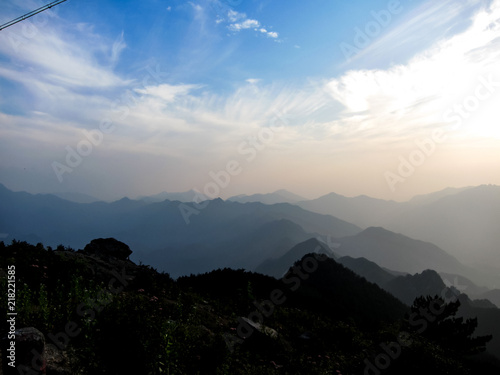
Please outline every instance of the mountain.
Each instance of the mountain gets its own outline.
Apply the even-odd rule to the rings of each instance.
[[[415,196],[407,202],[417,205],[434,203],[442,198],[459,193],[468,189],[474,188],[472,187],[453,188],[449,187],[439,191],[427,194],[419,195]]]
[[[476,295],[475,298],[482,298],[487,299],[492,302],[499,308],[500,308],[500,289],[494,289],[485,292],[479,295]]]
[[[381,218],[398,214],[402,208],[401,204],[397,202],[372,198],[367,196],[347,197],[335,193],[331,193],[315,199],[297,202],[297,205],[307,210],[323,214],[327,214],[335,216],[364,228],[371,226],[380,225]]]
[[[126,258],[130,253],[129,246],[112,238],[94,240],[81,251],[62,248],[55,250],[16,241],[9,245],[0,242],[0,274],[6,274],[12,258],[16,257],[16,271],[24,277],[19,296],[16,336],[22,338],[23,345],[16,346],[16,360],[28,373],[45,372],[52,374],[135,374],[139,373],[206,374],[321,374],[330,373],[357,374],[370,373],[367,361],[380,353],[391,351],[400,344],[405,346],[398,359],[384,372],[389,375],[426,373],[481,374],[498,374],[498,366],[486,372],[480,364],[461,357],[456,349],[439,345],[454,338],[467,339],[460,324],[442,334],[438,342],[416,332],[412,334],[412,345],[406,345],[400,336],[402,319],[410,309],[388,293],[329,258],[308,253],[296,262],[282,280],[242,270],[220,269],[198,275],[186,276],[175,280],[147,265],[138,265]],[[7,373],[8,365],[3,357],[3,373]],[[39,356],[33,361],[33,348]],[[72,323],[73,330],[68,329],[68,321]]]
[[[341,233],[356,233],[360,231],[358,227],[330,216],[315,214],[289,204],[266,205],[261,203],[242,203],[214,200],[198,215],[193,216],[188,226],[178,214],[178,203],[165,201],[161,204],[172,206],[163,210],[161,217],[153,216],[121,235],[125,242],[133,244],[133,248],[145,248],[136,240],[145,234],[148,238],[155,239],[155,252],[141,252],[141,260],[154,264],[171,273],[174,277],[191,272],[206,272],[215,267],[239,267],[252,270],[269,257],[279,257],[296,244],[309,238],[327,234],[336,237]],[[167,213],[173,209],[178,221],[168,220],[172,215]]]
[[[160,202],[167,200],[185,202],[192,202],[197,193],[193,189],[185,192],[162,192],[154,195],[148,196],[141,196],[137,197],[137,200],[142,200],[147,203]]]
[[[75,248],[81,248],[93,238],[113,237],[129,244],[134,253],[135,260],[146,262],[178,276],[195,272],[205,272],[216,267],[230,266],[252,269],[268,258],[281,256],[296,244],[319,235],[337,237],[358,233],[361,229],[351,224],[331,216],[309,212],[299,207],[284,203],[273,205],[266,205],[258,202],[244,204],[216,199],[195,205],[173,201],[152,203],[124,198],[115,202],[98,202],[87,204],[80,204],[64,200],[51,195],[34,195],[22,192],[13,192],[0,185],[0,233],[8,234],[6,240],[15,239],[42,242],[54,247],[62,243]],[[193,213],[188,223],[180,210],[190,206]]]
[[[91,203],[101,201],[101,199],[96,198],[92,196],[86,194],[73,192],[61,192],[52,194],[62,199],[78,203]]]
[[[382,288],[390,281],[397,277],[379,266],[375,263],[363,257],[359,258],[353,258],[349,256],[344,256],[336,260],[341,264],[355,272],[357,274],[363,277],[368,281],[376,284]]]
[[[500,359],[500,323],[500,309],[496,308],[491,308],[477,307],[477,305],[473,303],[467,295],[461,294],[459,298],[461,306],[457,315],[467,318],[478,318],[478,325],[475,333],[478,335],[493,335],[493,339],[488,343],[486,347],[489,352]]]
[[[242,203],[253,202],[260,202],[265,204],[288,203],[294,203],[305,200],[305,198],[290,192],[284,189],[276,191],[272,193],[263,194],[243,195],[234,196],[227,199],[230,201]]]
[[[469,319],[478,317],[477,335],[484,335],[493,334],[493,339],[486,346],[488,352],[500,359],[500,326],[498,323],[500,320],[500,310],[488,300],[472,300],[467,294],[462,293],[452,286],[451,289],[447,287],[437,272],[430,270],[426,270],[419,274],[397,277],[390,281],[385,285],[384,289],[408,305],[411,305],[416,298],[422,296],[438,296],[444,300],[453,301],[458,299],[460,303],[460,307],[457,315]]]
[[[391,230],[398,231],[406,235],[434,243],[452,254],[473,264],[496,266],[500,269],[500,261],[498,255],[498,245],[500,241],[500,232],[497,227],[500,220],[500,186],[488,185],[483,185],[478,187],[471,188],[446,196],[431,203],[408,208],[402,213],[384,222],[383,226]]]
[[[279,257],[296,244],[310,238],[311,234],[307,233],[298,225],[285,219],[265,223],[250,231],[238,231],[240,236],[229,238],[222,242],[215,242],[211,240],[206,242],[193,243],[164,248],[154,251],[141,253],[140,260],[154,265],[159,269],[168,271],[172,277],[208,272],[214,269],[228,267],[228,268],[253,270],[262,262],[270,257]]]
[[[311,253],[322,254],[335,258],[334,252],[325,244],[315,238],[311,238],[306,241],[300,243],[296,245],[279,258],[271,258],[266,260],[256,267],[255,271],[267,275],[277,278],[281,278],[292,264],[296,261],[303,258],[307,254]]]
[[[385,285],[384,289],[408,305],[411,305],[416,298],[422,296],[441,296],[442,291],[446,289],[446,286],[437,272],[430,270],[426,270],[419,274],[410,275],[398,277],[391,280]]]
[[[438,247],[430,243],[417,240],[377,227],[371,227],[355,235],[337,239],[340,245],[335,251],[342,256],[348,256],[356,258],[363,257],[378,264],[380,266],[395,270],[411,273],[420,272],[426,269],[431,268],[441,271],[463,271],[465,267],[453,257]]]
[[[500,186],[490,185],[483,185],[475,187],[449,188],[434,193],[418,196],[407,202],[387,201],[363,196],[351,198],[332,193],[314,200],[298,202],[297,205],[311,211],[323,214],[328,214],[353,223],[363,228],[376,226],[414,238],[433,243],[458,259],[477,270],[471,270],[466,276],[472,278],[474,282],[492,287],[497,284],[500,271],[500,259],[498,255],[498,245],[500,241],[500,232],[497,227],[500,220]]]
[[[461,275],[445,273],[446,272],[440,272],[441,277],[447,286],[452,285],[461,291],[465,292],[470,296],[478,296],[488,291],[488,288],[484,287],[477,286],[474,282],[467,278]]]
[[[363,324],[365,328],[372,328],[383,322],[387,322],[396,319],[406,312],[407,308],[397,299],[376,285],[367,281],[331,258],[325,257],[323,261],[317,261],[317,267],[314,271],[307,274],[300,283],[300,288],[289,298],[293,299],[295,295],[306,299],[303,303],[309,304],[313,308],[317,308],[326,312],[339,319],[352,319]],[[294,264],[295,267],[303,266],[307,258],[313,256],[310,254],[305,256]],[[290,280],[296,272],[293,267],[288,272],[283,279]]]

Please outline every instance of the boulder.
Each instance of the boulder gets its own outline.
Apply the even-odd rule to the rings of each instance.
[[[124,260],[128,260],[130,255],[132,252],[129,247],[129,246],[124,243],[113,238],[98,238],[100,239],[95,239],[85,246],[83,253],[87,255],[96,255],[105,258],[113,257],[119,259]]]
[[[37,329],[33,327],[26,327],[15,330],[15,368],[9,365],[10,359],[8,358],[11,341],[7,335],[2,338],[2,366],[4,375],[21,373],[26,374],[46,374],[46,362],[44,357],[45,341],[44,335]]]

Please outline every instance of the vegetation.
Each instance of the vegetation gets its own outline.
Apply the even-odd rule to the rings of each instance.
[[[256,273],[226,269],[176,280],[147,266],[135,264],[125,259],[107,259],[97,254],[90,255],[60,246],[55,250],[39,244],[35,246],[14,240],[9,246],[0,241],[0,268],[4,273],[12,263],[16,266],[18,327],[36,327],[45,334],[47,342],[52,344],[70,360],[65,365],[71,374],[357,374],[366,373],[403,374],[477,374],[498,373],[498,368],[490,368],[471,359],[474,354],[482,351],[489,337],[472,338],[477,322],[453,318],[458,304],[442,305],[442,312],[423,329],[417,314],[435,299],[419,298],[410,309],[385,292],[330,259],[323,262],[293,291],[292,284]],[[383,346],[393,348],[389,365],[383,371],[377,367],[377,356],[384,351]],[[399,353],[391,343],[401,342],[401,332],[408,333]],[[75,324],[74,335],[65,335],[69,321]],[[245,339],[240,336],[244,326],[252,331]],[[6,309],[6,293],[1,293],[1,309]],[[257,321],[261,325],[248,326],[243,318]],[[261,308],[280,294],[279,302]],[[6,280],[2,278],[2,290],[6,290]],[[374,365],[367,371],[367,363]]]

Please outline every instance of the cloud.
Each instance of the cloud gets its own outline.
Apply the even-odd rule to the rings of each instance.
[[[347,63],[352,63],[357,61],[368,62],[378,61],[392,55],[397,51],[398,55],[413,55],[418,49],[426,50],[436,42],[436,35],[445,40],[460,27],[465,27],[470,15],[474,13],[481,4],[481,1],[467,1],[459,2],[452,0],[445,0],[438,2],[427,1],[406,14],[404,18],[394,15],[380,36],[374,40],[369,40],[369,45],[347,61]]]
[[[115,66],[119,59],[121,53],[127,46],[125,42],[124,41],[124,33],[123,30],[119,37],[113,44],[111,48],[111,56],[110,60],[112,65]]]
[[[127,84],[127,82],[114,73],[112,69],[119,59],[120,53],[126,45],[122,34],[114,43],[110,44],[95,36],[88,27],[82,28],[81,25],[70,26],[72,33],[67,30],[58,30],[49,26],[43,27],[43,32],[39,31],[30,38],[25,38],[14,32],[1,34],[0,53],[11,58],[16,64],[10,64],[3,71],[12,79],[20,82],[25,81],[27,77],[35,82],[41,81],[64,86],[96,88],[113,87]],[[111,67],[100,64],[96,56],[103,51],[109,51]]]
[[[142,89],[135,89],[134,91],[138,93],[143,95],[147,95],[158,98],[165,102],[170,102],[174,101],[177,96],[183,96],[187,94],[192,90],[201,87],[198,85],[176,85],[164,84],[160,84],[156,86],[148,86]]]
[[[254,28],[258,28],[261,24],[256,20],[251,19],[247,19],[240,23],[234,23],[229,25],[228,28],[233,31],[238,31],[246,29]]]
[[[251,84],[255,84],[259,82],[260,80],[261,79],[250,78],[245,81]]]
[[[275,135],[275,139],[248,169],[241,181],[252,182],[254,170],[277,171],[301,179],[303,184],[313,184],[318,181],[311,172],[311,180],[293,171],[299,168],[339,180],[335,167],[356,166],[355,161],[372,162],[371,153],[387,152],[387,146],[415,140],[417,134],[428,135],[434,127],[447,126],[442,117],[445,110],[463,102],[474,91],[479,77],[494,73],[499,82],[500,1],[495,1],[491,7],[473,15],[466,29],[443,38],[403,63],[383,69],[359,69],[347,71],[334,78],[290,84],[262,81],[252,77],[233,85],[232,91],[217,92],[207,85],[169,81],[173,75],[165,75],[155,82],[152,76],[144,87],[140,75],[136,80],[126,79],[112,67],[120,62],[126,43],[124,33],[109,38],[95,35],[92,26],[85,24],[65,25],[57,29],[47,25],[41,34],[14,49],[6,34],[0,35],[0,53],[9,63],[0,63],[0,77],[15,87],[9,98],[0,98],[0,108],[15,104],[24,110],[19,115],[0,111],[0,166],[2,171],[32,163],[47,169],[48,178],[58,184],[49,165],[54,160],[64,161],[66,146],[75,147],[84,136],[83,129],[96,129],[103,119],[110,118],[116,128],[67,181],[91,181],[99,173],[106,177],[113,168],[130,169],[129,176],[138,173],[147,180],[164,172],[163,180],[179,180],[179,189],[193,187],[183,185],[205,177],[209,171],[222,167],[232,158],[240,158],[237,145],[277,122],[284,125]],[[257,28],[257,34],[275,39],[279,35],[243,13],[224,13],[224,28],[236,23],[235,33]],[[477,133],[498,127],[494,122],[500,115],[494,98],[477,111]],[[377,169],[368,172],[358,164],[357,178],[366,182],[369,175],[375,179],[382,175]],[[426,36],[427,23],[411,31]],[[431,13],[433,19],[439,19],[439,13]],[[113,178],[126,180],[125,174]],[[408,33],[402,24],[403,38]],[[379,43],[387,49],[389,42]],[[399,32],[396,26],[389,34]]]
[[[260,32],[265,34],[269,37],[274,38],[278,38],[278,33],[276,32],[271,32],[264,28],[262,28],[258,30],[260,31]]]
[[[273,39],[277,39],[280,33],[273,31],[268,31],[265,27],[261,27],[261,23],[257,20],[248,18],[245,13],[241,13],[231,9],[227,13],[227,20],[230,24],[226,27],[231,31],[235,32],[239,32],[242,30],[253,29],[262,33]],[[218,16],[216,20],[217,24],[221,23],[225,21],[222,17]]]
[[[228,12],[228,18],[230,22],[235,22],[239,20],[240,19],[246,19],[246,14],[237,12],[238,11],[230,10]]]
[[[451,125],[444,118],[444,113],[449,109],[462,104],[467,97],[474,95],[474,91],[481,79],[492,75],[500,81],[500,70],[498,44],[500,37],[500,1],[494,1],[489,8],[483,9],[470,16],[469,26],[464,30],[453,35],[443,38],[410,59],[407,63],[392,66],[386,69],[365,69],[351,70],[340,76],[327,82],[326,89],[344,108],[341,119],[358,131],[366,134],[382,136],[416,134],[429,131],[428,127],[445,127]],[[446,13],[447,8],[437,6],[433,12],[427,12],[426,16],[432,19],[440,19],[441,11]],[[497,118],[500,113],[483,103],[477,113],[488,110],[490,119]],[[429,25],[424,22],[417,31],[411,25],[411,31],[421,36]],[[401,25],[402,33],[396,28],[389,35],[405,35],[408,25]],[[456,14],[462,13],[456,10]]]

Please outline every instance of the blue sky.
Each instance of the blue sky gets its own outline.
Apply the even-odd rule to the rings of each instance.
[[[349,196],[364,194],[397,201],[446,187],[491,183],[500,184],[498,108],[500,73],[500,1],[358,1],[238,0],[148,1],[70,0],[50,10],[0,32],[0,181],[13,190],[36,192],[76,191],[107,199],[172,191],[202,190],[233,160],[240,166],[228,183],[220,183],[218,194],[224,198],[241,193],[268,192],[285,188],[310,198],[333,191]],[[0,19],[2,23],[49,2],[31,1],[3,1]]]

